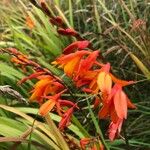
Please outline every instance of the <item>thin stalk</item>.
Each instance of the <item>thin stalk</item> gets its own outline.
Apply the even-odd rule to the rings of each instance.
[[[60,6],[60,1],[58,0],[54,0],[54,2],[59,8]]]
[[[73,11],[72,4],[72,0],[69,0],[69,13],[70,23],[72,27],[74,27],[73,16]]]
[[[32,127],[31,130],[29,138],[28,149],[29,150],[31,150],[31,146],[32,138],[33,129],[35,128],[34,125],[38,115],[38,113],[37,113],[31,126]]]
[[[127,6],[123,0],[119,0],[120,3],[124,8],[128,14],[131,20],[134,21],[135,19],[134,15],[132,14]]]
[[[90,105],[89,100],[87,100],[88,108],[89,106],[89,111],[91,115],[91,117],[95,126],[97,132],[100,136],[101,140],[103,144],[106,149],[106,150],[110,150],[110,149],[105,141],[103,134],[101,130],[101,128],[96,119]]]
[[[139,44],[135,41],[133,37],[129,34],[121,27],[115,22],[111,21],[111,20],[104,16],[102,17],[104,18],[114,26],[128,37],[134,44],[142,53],[145,57],[146,55],[146,53],[145,52]]]
[[[55,137],[58,143],[62,150],[70,150],[67,144],[59,130],[56,126],[52,119],[51,118],[49,114],[48,113],[45,117],[45,119],[49,127],[50,131]]]
[[[98,30],[98,33],[102,33],[101,23],[100,19],[100,15],[98,11],[98,6],[97,8],[96,0],[93,1],[94,10],[95,18],[97,25],[97,29],[96,33]],[[101,43],[101,47],[103,50],[103,41],[99,36],[99,40],[102,41]]]
[[[121,6],[122,16],[123,17],[125,24],[126,28],[128,28],[129,24],[128,23],[127,16],[123,7],[121,5],[120,8]]]
[[[100,20],[100,16],[98,12],[97,6],[95,1],[93,1],[94,9],[95,17],[97,24],[98,29],[98,33],[102,33],[102,30]]]
[[[132,13],[135,15],[133,16],[137,16],[134,14],[136,14],[134,10],[134,7],[137,8],[137,5],[135,1],[131,0],[129,0],[130,5]]]
[[[127,33],[124,29],[119,26],[117,26],[118,30],[119,30],[127,36],[135,45],[143,54],[145,57],[146,55],[146,54],[144,50],[142,48],[134,39],[131,35]]]
[[[85,137],[90,137],[90,135],[83,126],[82,124],[81,126],[81,124],[75,116],[72,116],[72,122],[75,124]]]
[[[105,3],[100,0],[98,0],[98,1],[104,10],[108,15],[112,22],[116,22],[115,21],[109,10],[107,8],[105,4]]]

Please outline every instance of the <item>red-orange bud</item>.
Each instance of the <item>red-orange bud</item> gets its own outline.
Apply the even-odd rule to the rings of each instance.
[[[59,28],[57,32],[62,35],[71,36],[76,36],[78,34],[74,29],[66,28],[68,29]]]

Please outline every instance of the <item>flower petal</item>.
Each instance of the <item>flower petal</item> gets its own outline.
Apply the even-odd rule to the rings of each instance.
[[[81,74],[86,74],[86,72],[90,70],[93,66],[94,65],[99,53],[99,51],[96,51],[92,52],[92,53],[88,55],[88,57],[84,59],[80,62],[80,66],[78,72],[77,73],[79,77],[80,75]]]
[[[76,41],[71,44],[64,49],[63,52],[64,54],[68,54],[72,52],[77,49],[81,50],[82,48],[82,50],[86,48],[87,48],[90,43],[90,42],[86,40],[84,41]]]
[[[109,115],[109,110],[110,106],[108,104],[104,104],[100,111],[99,111],[98,115],[100,119],[104,119],[108,117]]]
[[[40,72],[36,72],[27,77],[24,78],[19,81],[18,84],[21,84],[27,81],[28,80],[35,78],[36,78],[41,75],[45,73],[44,71],[38,71]]]
[[[57,17],[50,18],[49,22],[50,21],[53,25],[61,26],[63,23],[63,21],[61,17],[59,16],[55,16]]]
[[[35,27],[35,23],[33,21],[30,16],[26,16],[26,25],[31,29],[33,29]]]
[[[115,112],[114,104],[113,104],[110,109],[110,116],[111,120],[113,123],[117,123],[117,122],[119,118],[117,115],[116,110]]]
[[[137,107],[132,103],[128,97],[127,98],[127,104],[128,108],[132,109],[136,109]]]
[[[73,106],[76,105],[72,102],[68,100],[61,100],[60,98],[59,102],[61,106]]]
[[[118,123],[113,123],[112,121],[109,127],[108,134],[109,132],[109,138],[112,142],[118,134],[119,133],[120,133],[123,121],[124,120],[120,119],[116,122]]]
[[[75,69],[79,64],[80,57],[75,57],[75,58],[68,62],[64,67],[64,71],[70,78],[72,76],[75,71]]]
[[[48,112],[52,110],[56,103],[54,100],[51,99],[47,101],[40,107],[39,112],[41,115],[41,116],[45,116]]]
[[[100,72],[98,76],[97,81],[98,86],[102,93],[104,92],[105,94],[105,92],[109,94],[111,92],[112,84],[112,80],[109,74],[105,72]]]
[[[120,89],[121,90],[118,90],[114,97],[114,104],[116,112],[119,118],[123,119],[124,117],[126,120],[127,116],[127,97],[125,93]]]
[[[136,82],[132,81],[127,81],[119,79],[112,74],[110,72],[109,74],[111,77],[114,83],[119,84],[123,87],[124,86],[131,85],[129,84],[134,84]]]
[[[71,36],[75,36],[79,34],[73,29],[69,28],[66,29],[60,28],[57,30],[58,33],[62,35],[64,35],[68,36],[66,35]]]
[[[63,116],[60,122],[59,123],[59,128],[60,130],[64,130],[64,128],[68,126],[73,112],[74,108],[75,107],[72,107],[68,109]]]

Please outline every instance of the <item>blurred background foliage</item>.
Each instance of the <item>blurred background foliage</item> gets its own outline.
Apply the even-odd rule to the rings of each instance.
[[[150,138],[150,129],[149,131],[150,122],[150,75],[150,4],[149,0],[85,0],[46,0],[51,11],[56,15],[60,15],[65,20],[67,25],[75,28],[84,38],[89,40],[93,45],[94,49],[99,49],[106,62],[109,61],[112,65],[112,72],[117,76],[123,79],[129,80],[140,81],[135,84],[125,89],[129,96],[139,109],[129,111],[128,118],[124,126],[123,134],[127,140],[124,141],[119,139],[111,143],[112,149],[125,149],[146,150],[150,148],[149,140]],[[27,0],[0,0],[0,48],[15,47],[32,59],[47,67],[57,56],[61,54],[62,49],[75,39],[59,36],[56,31],[56,27],[51,25],[47,16],[37,8],[36,8]],[[31,71],[29,67],[26,72],[23,72],[10,62],[10,56],[6,54],[0,54],[0,85],[9,85],[27,99],[34,82],[28,82],[21,87],[16,85],[19,80],[25,76],[30,74]],[[16,136],[23,132],[28,125],[26,125],[25,120],[20,120],[13,114],[0,109],[0,134],[3,136],[7,136],[11,133],[10,135]],[[26,107],[28,114],[28,106],[19,103],[11,97],[1,94],[0,100],[1,104],[5,104],[16,107]],[[16,126],[10,128],[10,132],[7,133],[1,132],[8,128],[10,122],[20,125],[20,129],[16,129]],[[33,27],[29,27],[27,23],[27,16],[33,21]],[[6,144],[0,143],[0,149],[7,149],[9,143]],[[107,123],[101,123],[105,132]],[[90,131],[92,124],[89,124],[87,129]],[[23,144],[24,150],[27,146]],[[35,134],[35,140],[38,139]],[[84,117],[79,119],[84,120]],[[86,122],[84,127],[87,127]],[[35,116],[35,112],[32,116]]]

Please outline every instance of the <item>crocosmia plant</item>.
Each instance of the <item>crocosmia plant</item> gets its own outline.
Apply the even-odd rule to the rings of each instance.
[[[44,118],[44,120],[48,126],[50,133],[54,135],[55,143],[60,149],[67,150],[71,149],[94,150],[107,150],[111,149],[109,143],[116,139],[123,138],[122,131],[123,126],[128,116],[128,109],[136,109],[136,106],[132,102],[124,90],[125,87],[135,83],[135,81],[128,81],[122,80],[115,76],[112,72],[111,64],[103,58],[100,50],[96,50],[92,48],[92,43],[81,36],[79,32],[72,28],[67,26],[63,17],[52,14],[44,0],[42,0],[38,3],[34,0],[30,0],[34,6],[42,10],[45,15],[49,18],[49,22],[54,28],[58,37],[63,37],[72,39],[72,42],[62,49],[62,53],[48,64],[62,73],[62,75],[58,75],[53,69],[45,68],[37,61],[24,54],[17,49],[12,47],[3,49],[3,52],[9,53],[12,57],[11,60],[16,66],[21,68],[23,73],[28,74],[27,71],[29,69],[33,72],[18,82],[19,87],[29,81],[34,81],[34,85],[30,91],[29,103],[33,104],[37,103],[38,107],[38,114],[40,118]],[[94,128],[93,127],[94,134],[88,133],[83,126],[84,122],[77,117],[81,114],[84,114],[86,120],[86,116],[90,114],[92,119],[88,122],[93,122]],[[79,139],[73,133],[70,137],[68,130],[74,124],[82,134]],[[30,30],[34,30],[36,24],[28,15],[26,18],[26,24]],[[52,113],[57,114],[60,118],[58,124],[54,122],[50,114]],[[105,126],[105,133],[102,132],[102,128],[100,126],[101,122],[105,122],[106,119],[109,124]],[[85,107],[87,111],[84,111]]]

